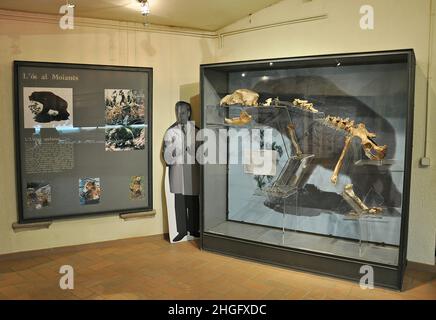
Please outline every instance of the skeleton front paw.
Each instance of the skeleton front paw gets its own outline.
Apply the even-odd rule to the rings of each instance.
[[[379,207],[373,207],[368,209],[368,214],[373,215],[377,215],[383,212],[383,209]]]
[[[335,185],[336,185],[338,180],[338,176],[337,175],[333,175],[330,180],[331,180],[331,182]]]

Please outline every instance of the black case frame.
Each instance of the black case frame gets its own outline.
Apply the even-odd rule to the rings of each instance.
[[[415,76],[416,61],[413,49],[400,50],[339,54],[286,58],[243,61],[212,64],[204,64],[200,66],[200,87],[202,118],[201,128],[206,128],[206,106],[204,102],[204,71],[210,68],[225,68],[229,70],[252,64],[290,62],[302,67],[306,64],[321,66],[339,62],[345,65],[349,62],[364,64],[388,56],[396,57],[407,60],[409,84],[408,95],[407,124],[404,185],[403,186],[402,213],[398,265],[395,266],[336,256],[331,254],[324,254],[303,250],[278,246],[222,235],[215,234],[204,231],[204,188],[202,184],[201,209],[201,249],[250,260],[331,276],[359,282],[362,276],[360,270],[363,265],[369,265],[374,269],[374,285],[402,291],[404,274],[407,264],[407,249],[409,214],[411,169],[413,140],[414,108]],[[201,175],[201,180],[204,181],[204,169],[202,166]]]

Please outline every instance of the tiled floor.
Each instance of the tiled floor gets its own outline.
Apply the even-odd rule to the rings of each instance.
[[[436,299],[436,273],[408,269],[405,281],[405,291],[401,293],[382,289],[364,290],[354,283],[256,263],[200,251],[196,242],[171,245],[160,236],[116,241],[110,243],[42,252],[43,255],[11,260],[0,260],[0,299]],[[71,265],[74,269],[74,290],[62,291],[59,286],[60,275],[59,270],[62,265]]]

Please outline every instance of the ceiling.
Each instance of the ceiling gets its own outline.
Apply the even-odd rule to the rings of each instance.
[[[208,31],[215,31],[253,13],[282,0],[149,0],[151,9],[151,13],[148,18],[148,23],[159,25],[189,28],[198,29]],[[140,6],[137,0],[70,0],[70,3],[76,4],[75,11],[75,16],[80,17],[104,19],[134,22],[145,22],[139,11]],[[66,0],[0,0],[0,9],[49,14],[59,14],[60,7],[66,3]]]

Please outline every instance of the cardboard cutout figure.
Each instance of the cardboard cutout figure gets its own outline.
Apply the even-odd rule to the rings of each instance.
[[[200,235],[199,224],[199,202],[200,168],[195,158],[196,150],[198,146],[195,139],[198,129],[191,120],[191,104],[181,101],[177,103],[175,108],[177,120],[167,131],[164,138],[163,152],[165,161],[168,168],[168,183],[166,183],[168,215],[170,230],[170,238],[171,242],[178,242],[184,240],[189,240]],[[174,202],[171,200],[174,196]]]

